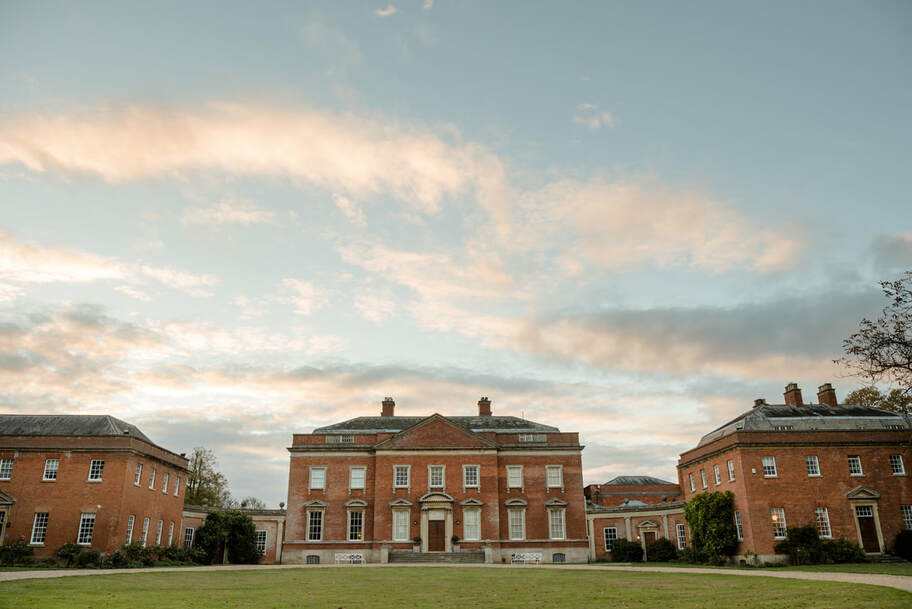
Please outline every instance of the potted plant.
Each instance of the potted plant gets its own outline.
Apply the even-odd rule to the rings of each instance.
[[[414,544],[413,549],[414,552],[420,552],[421,550],[421,544],[422,540],[421,536],[415,536],[413,539]]]
[[[460,539],[458,535],[453,535],[451,538],[452,547],[452,551],[456,552],[460,550],[458,543]]]

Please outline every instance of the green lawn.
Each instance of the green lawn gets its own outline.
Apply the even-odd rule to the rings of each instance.
[[[108,609],[172,609],[184,608],[279,609],[304,607],[308,609],[453,608],[513,609],[518,607],[550,609],[662,607],[673,609],[714,607],[765,608],[904,608],[912,607],[912,594],[888,588],[847,584],[718,575],[664,574],[558,570],[535,568],[509,570],[478,568],[348,568],[131,574],[63,578],[0,583],[0,604],[5,609],[103,608]]]
[[[908,562],[902,563],[872,563],[833,564],[829,565],[812,565],[792,567],[765,567],[759,570],[807,571],[820,572],[836,572],[882,574],[912,576],[912,563]],[[745,567],[736,566],[716,567],[705,565],[697,565],[680,562],[648,562],[644,563],[637,563],[636,566],[650,567],[650,566],[673,567],[704,568],[708,570],[719,569],[740,569]],[[613,563],[599,563],[611,567]]]

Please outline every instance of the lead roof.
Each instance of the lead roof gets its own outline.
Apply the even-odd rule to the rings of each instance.
[[[371,417],[359,417],[315,429],[312,433],[319,434],[343,433],[350,434],[391,433],[402,431],[415,425],[429,417],[423,416],[375,416]],[[473,432],[529,432],[533,433],[554,432],[559,432],[558,428],[511,416],[448,416],[444,418],[455,424]]]
[[[87,436],[91,437],[106,436],[122,436],[127,435],[151,444],[155,444],[140,430],[135,426],[109,415],[34,415],[0,414],[0,436]]]

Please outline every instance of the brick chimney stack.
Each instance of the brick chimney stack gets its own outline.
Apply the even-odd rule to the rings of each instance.
[[[382,404],[381,416],[394,416],[395,403],[392,397],[385,397]]]
[[[478,416],[492,416],[491,401],[486,397],[481,397],[478,402]]]
[[[785,388],[784,398],[787,405],[799,407],[803,406],[802,394],[800,388],[793,382],[788,384]]]
[[[825,383],[819,387],[817,396],[820,404],[834,407],[838,406],[838,403],[835,390],[830,383]]]

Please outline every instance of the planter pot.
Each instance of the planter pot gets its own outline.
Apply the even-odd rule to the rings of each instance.
[[[421,546],[419,545],[414,545],[413,548],[413,552],[415,552],[417,553],[421,551]]]
[[[455,552],[459,552],[460,550],[460,546],[457,544],[453,544],[452,547],[452,551]]]

